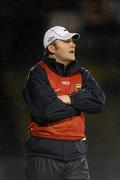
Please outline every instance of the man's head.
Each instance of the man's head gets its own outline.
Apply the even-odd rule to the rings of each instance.
[[[81,36],[77,33],[71,33],[63,27],[61,26],[54,26],[47,31],[44,36],[43,43],[47,53],[48,51],[52,57],[56,59],[56,61],[61,62],[65,64],[67,64],[71,61],[75,59],[75,48],[76,46],[74,41],[79,39],[80,37]]]
[[[63,40],[67,40],[71,38],[76,39],[76,40],[80,38],[80,35],[77,33],[71,33],[63,27],[61,26],[55,26],[51,28],[47,31],[46,32],[44,36],[43,43],[45,48],[50,44],[56,40],[56,39]]]

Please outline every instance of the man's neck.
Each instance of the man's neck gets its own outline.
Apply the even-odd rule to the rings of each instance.
[[[66,61],[64,60],[59,59],[55,57],[55,56],[50,54],[49,57],[50,58],[56,59],[55,60],[55,61],[60,63],[64,65],[66,69],[66,67],[69,63],[70,64],[71,61],[67,60]]]

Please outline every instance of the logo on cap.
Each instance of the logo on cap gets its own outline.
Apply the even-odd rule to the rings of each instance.
[[[52,42],[55,38],[56,37],[52,36],[50,38],[49,36],[48,43]]]

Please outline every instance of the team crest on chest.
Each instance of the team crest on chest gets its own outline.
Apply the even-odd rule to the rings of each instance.
[[[76,91],[80,91],[82,87],[82,84],[75,84]]]

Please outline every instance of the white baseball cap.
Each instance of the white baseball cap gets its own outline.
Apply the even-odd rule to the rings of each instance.
[[[77,40],[80,38],[80,34],[78,33],[71,33],[67,30],[65,30],[67,29],[61,26],[55,26],[46,31],[45,36],[44,34],[43,43],[45,48],[55,40],[58,39],[63,40],[67,40],[71,38],[73,38]]]

